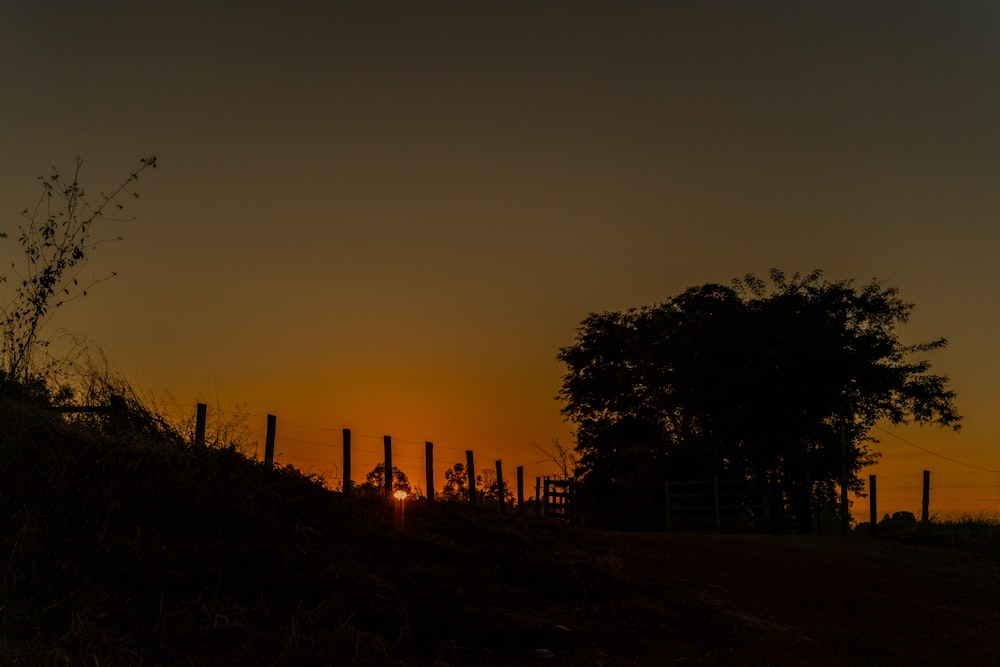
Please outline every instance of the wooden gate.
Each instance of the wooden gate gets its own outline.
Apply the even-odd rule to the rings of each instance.
[[[544,477],[543,510],[544,516],[560,518],[568,520],[572,520],[572,500],[575,489],[574,479],[559,479]]]
[[[750,531],[762,529],[766,507],[760,495],[747,481],[710,479],[695,481],[673,481],[665,483],[667,530],[694,530],[705,529],[719,531]]]

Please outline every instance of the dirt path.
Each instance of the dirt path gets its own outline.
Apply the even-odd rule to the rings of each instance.
[[[632,589],[573,617],[590,653],[575,652],[576,664],[633,665],[682,664],[739,665],[1000,665],[1000,569],[998,563],[959,553],[858,538],[745,537],[669,534],[602,534],[597,541],[620,566]]]

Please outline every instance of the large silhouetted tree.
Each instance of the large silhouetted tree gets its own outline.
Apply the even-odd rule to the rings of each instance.
[[[560,350],[557,358],[567,366],[560,395],[564,401],[563,414],[575,424],[581,470],[593,496],[611,498],[652,488],[646,500],[654,503],[663,480],[718,476],[752,480],[771,491],[771,498],[793,507],[803,529],[809,527],[814,500],[834,500],[836,486],[845,476],[849,484],[860,489],[859,470],[877,459],[870,431],[878,421],[934,423],[957,429],[960,421],[946,377],[930,373],[930,363],[916,355],[946,346],[944,338],[908,346],[900,341],[898,328],[906,322],[914,305],[901,300],[898,291],[875,280],[859,288],[850,280],[829,282],[819,272],[789,277],[773,269],[769,285],[751,274],[728,285],[709,284],[689,289],[663,303],[635,310],[591,314],[579,326],[575,343]]]

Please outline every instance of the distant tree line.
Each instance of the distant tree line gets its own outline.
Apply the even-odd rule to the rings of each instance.
[[[567,367],[560,392],[565,417],[575,425],[576,448],[591,521],[607,525],[655,527],[662,514],[664,481],[715,478],[746,480],[770,499],[773,518],[790,509],[802,531],[812,527],[817,506],[837,507],[839,484],[861,490],[860,470],[878,459],[870,432],[878,421],[928,423],[959,429],[960,418],[947,377],[935,374],[922,354],[945,347],[945,338],[909,345],[900,342],[897,328],[906,323],[914,305],[901,300],[897,290],[876,280],[857,288],[851,280],[825,281],[820,271],[790,277],[773,269],[768,283],[751,274],[730,283],[696,286],[659,304],[628,311],[592,313],[579,326],[574,344],[561,348],[557,358]]]
[[[486,505],[499,505],[501,493],[505,503],[512,504],[514,499],[514,493],[505,479],[501,487],[498,483],[495,470],[485,468],[475,476],[477,502]],[[436,498],[443,501],[469,503],[470,499],[468,473],[465,464],[458,462],[444,472],[445,483]],[[383,493],[385,476],[385,463],[378,463],[366,476],[365,482],[358,488],[361,493],[378,497]],[[425,498],[425,491],[417,486],[412,485],[407,475],[396,466],[392,466],[392,491],[405,491],[411,498]]]

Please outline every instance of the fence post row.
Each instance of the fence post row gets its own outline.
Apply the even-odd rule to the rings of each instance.
[[[569,487],[563,488],[562,483],[545,479],[544,496],[542,486],[543,478],[536,475],[535,486],[536,511],[548,514],[552,511],[562,514],[566,507],[560,507],[568,496]],[[351,462],[351,429],[345,427],[342,431],[343,439],[343,491],[349,500],[353,489]],[[384,435],[384,474],[383,492],[386,499],[391,498],[394,481],[392,461],[391,436]],[[276,416],[268,413],[264,461],[266,467],[273,467],[276,436]],[[207,416],[207,404],[198,402],[196,406],[196,417],[194,444],[198,446],[206,446]],[[433,454],[433,442],[425,442],[427,498],[431,503],[435,501]],[[874,534],[878,524],[876,475],[870,474],[869,479],[869,507],[870,529]],[[923,470],[920,524],[926,526],[929,522],[930,470]],[[477,501],[474,455],[473,450],[466,450],[466,459],[470,505],[475,506]],[[95,413],[112,412],[115,406],[61,406],[52,409],[64,413]],[[713,479],[714,521],[716,530],[721,530],[722,522],[720,483],[718,479]],[[666,505],[665,510],[667,531],[674,527],[671,498],[679,496],[670,487],[670,482],[665,482]],[[496,461],[496,475],[499,492],[499,504],[502,512],[506,507],[501,459]],[[524,504],[524,467],[519,465],[516,469],[517,479],[517,506],[519,510]],[[767,519],[767,503],[763,501],[764,518]],[[682,487],[688,483],[677,483]]]
[[[351,456],[352,433],[350,428],[342,428],[343,462],[342,491],[348,500],[352,497],[353,486]],[[386,434],[383,438],[384,446],[384,468],[383,493],[386,498],[391,498],[394,481],[392,470],[392,437]],[[265,442],[264,465],[269,468],[273,467],[274,462],[276,435],[276,415],[266,414],[267,426]],[[429,502],[435,502],[433,451],[433,442],[427,441],[425,445],[425,469],[427,489],[426,497]],[[196,418],[194,444],[198,446],[206,446],[207,418],[207,404],[198,402],[196,406]],[[474,455],[473,450],[466,450],[466,460],[469,488],[469,505],[476,506],[477,497]],[[497,459],[496,464],[496,475],[499,492],[499,503],[501,511],[506,511],[506,502],[502,466],[502,459]],[[524,506],[524,466],[517,466],[517,508]],[[58,412],[110,412],[108,406],[57,407]],[[544,504],[542,497],[542,476],[536,478],[535,490],[536,510],[541,511]]]

